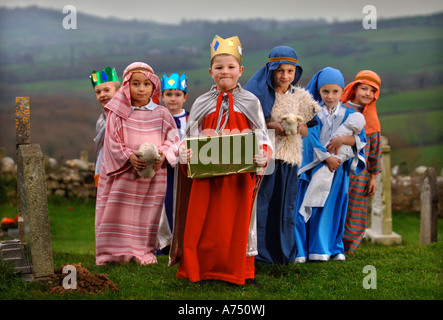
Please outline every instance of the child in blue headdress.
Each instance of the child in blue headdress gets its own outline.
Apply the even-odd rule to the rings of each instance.
[[[270,133],[275,133],[275,165],[272,172],[268,171],[264,177],[257,196],[257,232],[258,254],[255,261],[281,264],[295,263],[296,251],[294,228],[297,214],[295,210],[298,182],[297,170],[301,163],[302,147],[302,138],[308,134],[308,127],[316,124],[315,115],[320,109],[317,103],[305,89],[295,86],[301,76],[303,71],[298,62],[298,57],[294,49],[286,46],[278,46],[271,50],[267,64],[255,73],[251,79],[247,82],[244,88],[256,95],[260,101],[266,121],[267,127]],[[282,118],[288,114],[294,114],[302,117],[304,121],[298,124],[298,135],[286,135]]]
[[[162,91],[162,99],[164,102],[165,106],[170,112],[173,116],[180,134],[180,138],[182,137],[186,126],[189,113],[183,108],[184,104],[188,98],[187,89],[187,78],[185,73],[180,76],[176,73],[174,73],[169,77],[164,73],[161,83]]]
[[[169,110],[177,126],[180,138],[182,139],[188,120],[189,114],[183,107],[188,97],[187,88],[187,76],[183,73],[180,77],[177,73],[173,73],[168,77],[165,73],[163,76],[161,82],[161,96],[166,108]],[[159,248],[164,254],[168,254],[172,240],[173,218],[173,197],[174,175],[174,168],[166,162],[167,174],[167,187],[164,210],[163,210],[159,228]]]
[[[303,163],[299,171],[300,178],[297,200],[297,214],[296,224],[297,262],[304,262],[308,259],[314,261],[345,260],[343,243],[342,239],[348,201],[349,171],[358,172],[364,169],[365,164],[364,149],[366,138],[363,128],[366,122],[351,109],[344,106],[340,101],[344,86],[344,79],[340,71],[331,67],[327,67],[319,71],[308,84],[307,89],[323,108],[317,115],[319,124],[309,129],[309,135],[303,140]],[[334,174],[328,178],[332,180],[327,184],[327,175],[324,171],[325,167]],[[352,151],[348,150],[347,156],[342,154],[343,147],[352,146]],[[317,183],[320,175],[323,183]]]

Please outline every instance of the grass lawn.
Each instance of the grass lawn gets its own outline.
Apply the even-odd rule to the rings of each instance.
[[[192,283],[175,277],[177,266],[167,267],[167,256],[158,256],[159,263],[155,265],[141,266],[131,263],[120,265],[96,266],[94,254],[94,200],[77,200],[73,201],[57,198],[49,198],[49,212],[51,228],[51,238],[55,268],[68,264],[80,263],[92,273],[105,273],[119,287],[118,292],[106,291],[101,294],[91,295],[73,291],[65,294],[52,294],[47,292],[41,284],[34,282],[24,282],[21,278],[15,277],[3,266],[0,272],[0,300],[175,300],[175,304],[191,300],[280,300],[284,301],[305,300],[438,300],[443,299],[442,280],[442,240],[430,245],[419,245],[420,227],[420,218],[418,213],[393,213],[393,230],[404,238],[402,245],[387,247],[365,242],[354,255],[348,256],[346,261],[331,261],[323,263],[310,263],[282,266],[261,264],[256,266],[256,278],[260,286],[237,286],[222,282]],[[15,208],[7,205],[0,205],[0,217],[15,216]],[[373,289],[365,289],[363,284],[373,278],[369,283],[377,287]],[[364,272],[365,266],[372,266],[372,271]],[[443,231],[441,220],[439,227],[440,236]]]

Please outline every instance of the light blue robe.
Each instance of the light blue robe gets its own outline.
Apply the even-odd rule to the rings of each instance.
[[[344,260],[344,248],[342,239],[348,202],[349,173],[352,166],[358,174],[365,167],[364,156],[364,146],[367,140],[363,129],[359,135],[353,135],[356,139],[355,157],[344,162],[335,172],[329,195],[323,207],[313,207],[311,218],[305,223],[304,218],[299,212],[305,193],[313,173],[326,164],[322,161],[331,156],[323,146],[330,139],[332,135],[353,111],[340,103],[338,114],[333,121],[331,132],[322,111],[317,114],[319,124],[308,129],[309,133],[307,137],[303,139],[303,162],[299,170],[299,183],[296,210],[295,234],[297,250],[296,255],[296,262],[303,262],[307,260],[328,261],[330,258]]]

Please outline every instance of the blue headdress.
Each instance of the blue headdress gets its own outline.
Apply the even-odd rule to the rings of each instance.
[[[292,84],[295,85],[299,80],[303,71],[301,67],[298,63],[298,56],[294,49],[287,46],[278,46],[271,50],[268,63],[254,74],[251,78],[245,85],[243,88],[253,93],[260,101],[266,119],[270,116],[275,100],[275,90],[272,83],[272,71],[278,69],[280,64],[290,64],[296,66],[296,73]]]
[[[321,102],[322,100],[319,91],[321,87],[327,84],[336,84],[340,86],[344,89],[344,78],[341,72],[337,69],[330,67],[326,67],[315,74],[314,76],[306,87],[306,88],[310,93],[316,101]]]
[[[187,79],[186,74],[183,73],[180,77],[177,73],[174,73],[169,77],[165,74],[164,73],[161,82],[161,92],[162,92],[167,89],[178,89],[184,91],[185,95],[187,92]]]

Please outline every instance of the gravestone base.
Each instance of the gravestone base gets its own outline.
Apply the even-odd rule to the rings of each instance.
[[[25,252],[20,240],[8,240],[0,242],[0,257],[3,264],[7,264],[11,266],[15,273],[22,274],[27,274],[32,276],[32,267],[27,261]]]
[[[389,234],[382,234],[380,233],[375,230],[368,228],[370,229],[366,229],[366,231],[365,238],[369,241],[379,244],[391,246],[389,245],[400,245],[402,242],[402,237],[396,233],[394,232],[393,232]]]
[[[381,167],[381,173],[376,175],[376,181],[377,187],[374,195],[370,197],[370,208],[368,211],[368,227],[366,230],[365,236],[366,240],[383,245],[400,245],[402,242],[402,237],[396,233],[392,231],[392,219],[391,196],[391,176],[390,153],[390,147],[387,138],[382,136],[381,139],[382,151],[382,155],[380,163]]]

